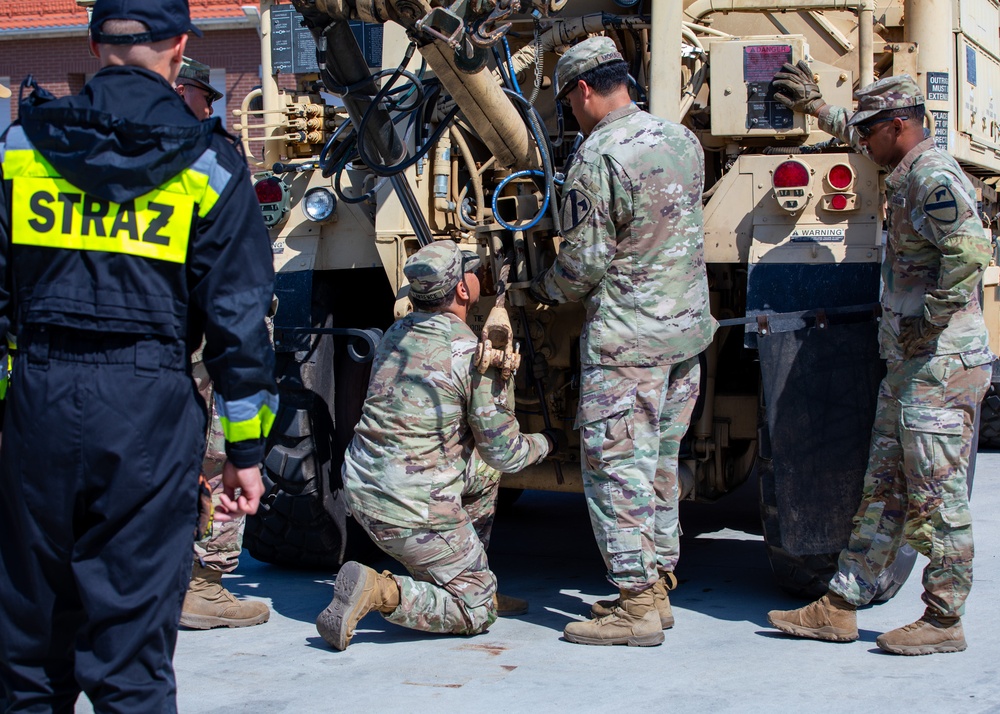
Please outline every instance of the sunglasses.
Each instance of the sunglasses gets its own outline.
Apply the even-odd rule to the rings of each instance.
[[[559,102],[563,107],[567,108],[571,108],[571,104],[569,98],[569,94],[573,92],[578,86],[579,82],[577,80],[569,90],[565,92],[559,100]]]
[[[212,105],[214,103],[213,96],[209,91],[197,85],[184,82],[182,82],[177,85],[185,87],[185,91],[195,90],[201,93],[208,105]]]
[[[882,117],[869,122],[862,123],[855,126],[858,133],[861,138],[868,138],[871,134],[874,126],[883,123],[893,121],[896,117]]]

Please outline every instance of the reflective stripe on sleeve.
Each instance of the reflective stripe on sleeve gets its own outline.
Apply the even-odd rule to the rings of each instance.
[[[269,434],[278,408],[278,395],[263,390],[252,396],[227,402],[220,394],[215,393],[215,402],[226,442],[230,443],[263,438]]]
[[[6,360],[6,364],[4,365],[3,376],[0,380],[0,401],[5,400],[13,366],[13,360],[12,355],[8,353]]]

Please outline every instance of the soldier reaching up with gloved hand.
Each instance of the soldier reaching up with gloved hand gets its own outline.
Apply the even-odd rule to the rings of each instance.
[[[858,640],[855,608],[873,600],[879,575],[891,564],[904,541],[930,560],[923,574],[925,612],[917,622],[878,636],[877,645],[885,651],[909,656],[967,649],[960,618],[972,584],[973,539],[966,481],[976,410],[989,384],[992,360],[979,297],[982,275],[991,255],[991,243],[976,212],[974,189],[955,160],[926,136],[923,126],[924,96],[909,75],[886,77],[856,92],[857,112],[826,104],[805,61],[795,66],[787,64],[775,77],[776,101],[819,118],[820,128],[852,144],[890,172],[885,181],[888,197],[888,242],[882,269],[881,354],[887,361],[887,374],[880,386],[869,461],[861,500],[848,546],[842,552],[827,595],[800,610],[769,612],[769,622],[783,632],[801,637],[834,641]]]

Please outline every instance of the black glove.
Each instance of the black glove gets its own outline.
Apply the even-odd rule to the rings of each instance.
[[[562,450],[569,444],[565,434],[562,430],[552,427],[544,429],[541,433],[548,441],[550,445],[550,449],[547,458],[551,458],[558,452]]]
[[[909,316],[900,318],[899,343],[905,359],[911,359],[917,355],[928,351],[944,329],[927,321],[923,316]]]
[[[775,74],[772,84],[775,88],[774,99],[792,110],[812,115],[816,115],[825,102],[819,89],[813,78],[812,70],[804,60],[800,60],[796,65],[785,63],[780,71]]]
[[[531,365],[533,379],[544,381],[547,378],[549,370],[548,360],[546,358],[542,353],[536,353],[533,361]]]
[[[539,284],[541,276],[532,281],[528,289],[529,295],[537,302],[549,306],[553,306],[558,304],[558,302],[551,299],[547,295],[541,288]]]

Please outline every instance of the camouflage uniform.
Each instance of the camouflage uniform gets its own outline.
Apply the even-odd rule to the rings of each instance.
[[[192,373],[198,390],[209,410],[210,416],[206,439],[206,451],[202,464],[202,473],[211,489],[213,506],[217,508],[223,491],[222,472],[226,459],[223,429],[214,402],[214,389],[202,359],[203,344],[192,357]],[[231,521],[225,522],[212,521],[212,533],[206,538],[196,541],[194,545],[195,561],[210,569],[223,573],[232,573],[237,566],[241,550],[246,517],[242,515]],[[178,74],[177,84],[192,84],[207,92],[209,105],[224,96],[210,84],[210,67],[185,56]],[[268,329],[273,343],[273,331],[270,318],[268,322]]]
[[[211,412],[206,437],[206,450],[202,463],[202,473],[208,482],[212,495],[213,507],[218,507],[223,489],[222,474],[226,459],[223,427],[216,408],[213,385],[202,360],[202,347],[192,355],[192,373],[197,389]],[[227,522],[212,521],[212,535],[194,542],[194,560],[206,567],[224,574],[233,572],[237,567],[242,548],[246,518],[243,514]],[[270,341],[273,345],[273,318],[269,315],[265,320]]]
[[[503,384],[493,368],[483,375],[472,365],[478,338],[456,314],[415,312],[394,323],[378,346],[363,412],[345,458],[343,477],[348,507],[379,547],[402,563],[413,577],[394,576],[400,591],[400,604],[385,619],[411,629],[469,635],[483,631],[496,619],[493,597],[497,583],[485,557],[501,472],[515,472],[547,456],[550,442],[542,434],[521,434],[514,413],[513,383]],[[410,281],[410,291],[429,301],[446,294],[470,267],[466,256],[449,240],[425,247],[409,259],[404,270]]]
[[[202,462],[202,473],[207,480],[212,492],[213,506],[218,506],[220,496],[223,490],[222,473],[226,460],[223,429],[214,404],[212,384],[201,360],[200,351],[195,355],[192,371],[198,390],[210,410],[205,456]],[[225,522],[213,521],[211,536],[194,542],[194,560],[208,568],[224,573],[232,573],[237,566],[242,547],[243,534],[246,520],[243,514],[231,521]]]
[[[583,482],[594,531],[609,571],[609,580],[621,589],[640,592],[657,582],[659,571],[673,571],[679,556],[677,454],[699,393],[700,371],[697,355],[710,344],[717,326],[709,311],[709,295],[704,260],[702,198],[705,159],[697,139],[685,127],[659,119],[631,105],[612,111],[598,123],[577,152],[567,172],[563,194],[563,242],[554,265],[536,279],[531,292],[543,302],[585,301],[586,317],[581,337],[582,379],[577,421],[581,436]],[[571,78],[617,55],[612,41],[602,38],[578,45],[581,61]]]
[[[829,589],[856,606],[872,600],[878,575],[890,565],[903,540],[931,560],[923,574],[924,600],[930,610],[946,616],[961,616],[972,582],[973,539],[966,480],[976,410],[989,384],[992,360],[979,295],[982,276],[993,249],[976,210],[974,189],[955,160],[928,138],[911,150],[886,179],[889,235],[882,271],[883,284],[880,347],[889,368],[880,388],[863,495],[848,547],[841,553],[838,570]],[[827,105],[819,112],[820,128],[860,148],[854,126],[887,109],[924,103],[922,96],[910,77],[886,78],[858,92],[859,111],[849,118],[846,109]],[[912,358],[905,358],[901,338],[901,319],[918,316],[941,330],[936,339],[924,342]]]

